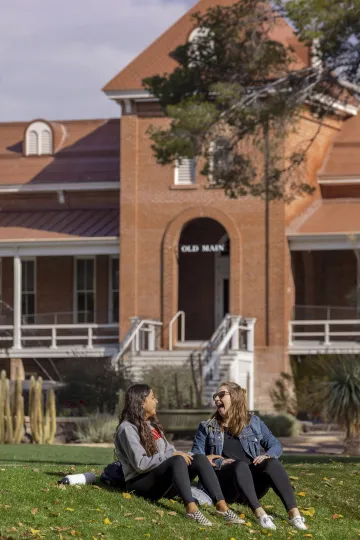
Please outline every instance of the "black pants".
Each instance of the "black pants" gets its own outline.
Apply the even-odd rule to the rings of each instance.
[[[149,472],[139,476],[127,482],[126,486],[128,491],[134,491],[136,495],[156,501],[164,497],[173,486],[185,505],[195,501],[191,492],[191,480],[198,476],[212,499],[214,503],[224,499],[217,477],[214,470],[206,456],[197,454],[193,456],[193,462],[188,466],[182,456],[173,456],[162,463],[155,469]]]
[[[258,465],[248,464],[243,461],[235,461],[219,470],[217,474],[226,502],[237,502],[247,504],[253,511],[261,506],[259,500],[266,494],[271,487],[282,501],[287,511],[297,506],[294,496],[293,490],[288,476],[282,464],[276,459],[272,458],[264,461]]]

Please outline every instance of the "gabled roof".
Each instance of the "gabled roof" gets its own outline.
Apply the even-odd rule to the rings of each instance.
[[[169,53],[173,51],[176,47],[186,42],[190,34],[194,27],[191,15],[197,12],[203,12],[210,8],[218,5],[223,6],[228,6],[233,4],[239,0],[200,0],[181,18],[146,49],[110,81],[103,88],[103,92],[109,92],[131,90],[142,90],[142,79],[157,74],[171,73],[176,68],[177,64],[175,60],[171,58]],[[299,59],[300,65],[307,65],[308,61],[308,49],[298,41],[293,31],[285,21],[280,21],[274,34],[274,38],[283,43],[292,46]]]

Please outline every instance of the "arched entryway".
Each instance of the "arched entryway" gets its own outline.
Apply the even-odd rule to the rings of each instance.
[[[230,312],[230,256],[231,246],[227,232],[223,225],[214,219],[201,216],[186,223],[180,234],[178,250],[178,308],[186,313],[186,340],[204,340],[209,339],[217,326],[225,315]]]

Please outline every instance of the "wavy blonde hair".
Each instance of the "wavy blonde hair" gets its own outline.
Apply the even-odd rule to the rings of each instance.
[[[219,387],[226,387],[231,397],[231,405],[228,416],[226,420],[227,428],[233,436],[238,436],[245,427],[250,423],[250,417],[246,403],[246,390],[234,382],[222,382]],[[224,425],[225,420],[217,410],[211,418],[215,418],[223,431]]]

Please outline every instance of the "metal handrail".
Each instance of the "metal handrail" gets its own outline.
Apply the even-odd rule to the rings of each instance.
[[[173,349],[173,325],[180,317],[181,323],[181,337],[180,341],[183,342],[185,341],[185,312],[183,311],[178,311],[171,320],[169,324],[169,350],[172,351]]]

